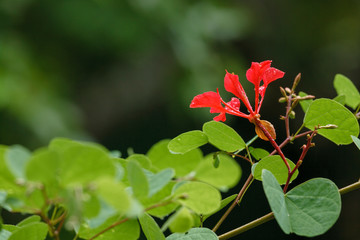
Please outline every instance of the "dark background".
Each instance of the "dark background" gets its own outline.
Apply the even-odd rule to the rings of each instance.
[[[54,136],[59,136],[96,141],[111,149],[120,150],[125,157],[129,148],[138,153],[145,153],[155,143],[164,138],[172,138],[183,132],[201,128],[202,124],[212,118],[207,109],[189,109],[189,103],[194,96],[205,91],[214,91],[217,87],[224,98],[229,99],[223,87],[223,79],[226,69],[239,75],[241,82],[253,101],[253,87],[245,78],[245,73],[253,61],[273,60],[273,66],[286,72],[285,77],[269,85],[261,113],[263,118],[271,121],[277,129],[278,142],[284,138],[283,125],[278,116],[284,113],[284,106],[277,101],[280,96],[279,86],[290,86],[297,73],[302,72],[302,81],[298,89],[317,96],[332,98],[337,96],[332,84],[335,73],[341,73],[352,79],[355,85],[360,89],[360,1],[354,0],[309,1],[273,1],[255,0],[251,1],[129,0],[65,0],[61,1],[41,0],[0,0],[0,144],[21,144],[33,150],[48,143]],[[294,185],[314,177],[324,177],[332,179],[340,188],[356,181],[360,172],[359,152],[353,144],[340,147],[318,136],[315,140],[316,147],[310,150],[301,168],[301,173]],[[334,228],[324,235],[313,239],[357,239],[360,233],[360,195],[359,191],[343,196],[343,210]],[[263,215],[269,211],[260,183],[256,181],[244,199],[242,206],[237,208],[218,232],[224,232]],[[242,235],[240,239],[303,239],[292,235],[285,236],[275,222],[271,221]],[[237,130],[247,142],[254,134],[254,128],[248,121],[229,116],[227,123]],[[296,160],[300,154],[300,147],[304,142],[300,140],[284,150],[289,159]],[[300,125],[303,117],[301,109],[297,109],[297,119],[290,123],[294,133]],[[248,175],[248,164],[242,163],[244,174],[241,185]],[[207,224],[211,228],[218,217],[214,216]],[[240,185],[224,195],[237,192]]]

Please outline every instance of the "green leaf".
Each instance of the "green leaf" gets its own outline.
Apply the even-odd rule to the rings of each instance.
[[[259,160],[268,156],[269,156],[270,153],[264,149],[260,148],[257,148],[249,147],[249,151],[252,156],[257,160]]]
[[[238,163],[234,159],[227,155],[223,154],[217,154],[220,161],[220,165],[216,169],[213,165],[213,153],[205,157],[203,161],[201,161],[195,171],[196,173],[195,178],[200,181],[208,183],[221,190],[226,190],[230,188],[235,186],[239,181],[242,173],[241,169]]]
[[[288,234],[293,232],[298,235],[309,237],[321,235],[331,228],[336,221],[340,213],[341,207],[341,199],[338,189],[334,183],[328,179],[320,178],[312,179],[295,187],[285,195],[277,182],[276,178],[268,171],[264,169],[262,174],[263,182],[263,187],[267,198],[271,208],[274,213],[275,218],[283,231]]]
[[[128,175],[127,176],[129,181],[132,188],[133,194],[138,198],[143,198],[148,196],[149,192],[149,185],[148,180],[144,172],[138,163],[134,161],[129,161],[127,164],[127,171]]]
[[[235,152],[235,151],[244,149],[246,145],[244,141],[236,131],[230,127],[223,123],[214,121],[206,122],[203,126],[203,131],[207,136],[210,143],[219,149],[228,152]]]
[[[121,213],[123,213],[130,209],[131,202],[130,198],[128,195],[125,189],[125,187],[121,182],[117,182],[112,179],[108,178],[102,178],[104,179],[100,179],[96,182],[97,186],[97,190],[99,194],[104,200],[118,211]]]
[[[306,100],[302,100],[300,101],[300,105],[304,112],[306,113],[307,110],[313,101],[312,99],[308,99]],[[300,91],[299,94],[300,97],[304,97],[308,95],[307,93],[303,92]]]
[[[175,190],[174,195],[179,197],[178,202],[184,206],[189,208],[198,214],[208,214],[212,213],[218,209],[220,205],[221,197],[220,192],[215,188],[207,184],[199,182],[187,182],[179,187]]]
[[[174,168],[176,177],[181,177],[185,176],[194,170],[202,159],[203,158],[202,153],[199,149],[194,149],[184,154],[173,154],[168,150],[168,146],[169,140],[162,140],[154,145],[147,154],[151,161],[153,165],[156,169],[160,170],[168,168]]]
[[[33,222],[21,227],[13,232],[9,238],[9,240],[25,240],[23,239],[30,240],[43,240],[45,239],[48,232],[48,228],[46,224],[41,222]]]
[[[66,148],[61,155],[61,171],[60,175],[61,183],[65,185],[82,184],[90,182],[95,180],[98,178],[107,176],[108,177],[113,177],[115,174],[115,167],[109,154],[96,146],[88,145],[77,145]]]
[[[288,176],[288,170],[285,164],[282,159],[279,155],[273,155],[264,158],[257,163],[253,165],[252,170],[253,175],[256,180],[262,181],[262,170],[265,169],[271,172],[275,177],[280,185],[285,184],[287,180]],[[287,159],[286,159],[288,162],[290,166],[291,170],[295,167],[295,165],[291,160]],[[298,175],[298,170],[296,170],[291,179],[292,182]]]
[[[203,222],[204,221],[209,217],[215,213],[223,209],[225,207],[237,197],[237,194],[234,194],[226,198],[221,201],[220,206],[216,211],[216,212],[215,212],[211,214],[203,215],[202,220],[203,218]],[[199,220],[200,222],[200,217]]]
[[[156,174],[152,174],[151,176],[148,176],[149,186],[149,198],[158,192],[170,182],[174,175],[174,170],[170,168],[169,168],[161,171]]]
[[[13,174],[16,178],[25,179],[25,168],[26,164],[30,158],[31,154],[31,152],[25,148],[19,145],[15,145],[8,148],[6,154],[5,159],[9,169]]]
[[[17,224],[18,227],[22,227],[28,224],[35,222],[40,222],[41,219],[40,216],[36,215],[31,215],[33,216],[30,216],[26,218]]]
[[[198,130],[193,130],[195,131],[191,131],[181,134],[170,141],[168,145],[169,150],[173,153],[178,154],[183,154],[201,146],[207,143],[208,143],[208,141],[207,137],[203,132]]]
[[[218,240],[218,238],[214,232],[209,229],[205,228],[193,228],[187,233],[176,233],[172,234],[165,239],[167,240]]]
[[[129,220],[120,224],[108,231],[107,231],[96,238],[96,240],[118,240],[122,239],[131,240],[137,240],[140,235],[140,228],[137,220]],[[95,228],[90,228],[86,224],[82,225],[79,231],[79,237],[84,239],[88,239],[92,237],[96,234],[105,229],[114,223],[122,219],[117,216],[109,218],[106,222],[99,226]]]
[[[9,147],[4,146],[0,146],[0,189],[7,191],[8,193],[12,193],[22,191],[21,187],[17,184],[15,182],[15,178],[14,176],[9,169],[7,164],[6,161],[6,156],[7,148]]]
[[[345,104],[353,109],[356,109],[360,103],[360,96],[359,92],[356,87],[351,80],[346,77],[345,76],[340,74],[336,74],[334,80],[334,88],[335,88],[338,95],[344,95],[345,97]]]
[[[360,139],[354,136],[351,136],[352,139],[354,143],[358,148],[360,151]]]
[[[155,220],[149,215],[146,213],[145,213],[139,217],[139,221],[142,229],[145,235],[147,240],[165,240],[165,237]]]
[[[345,95],[339,95],[334,98],[332,99],[335,101],[341,104],[341,105],[345,105],[346,98]]]
[[[182,207],[173,215],[169,218],[169,221],[164,224],[165,226],[168,224],[169,224],[169,228],[171,232],[186,232],[191,228],[194,226],[194,219],[192,214],[188,208]]]
[[[338,127],[334,129],[318,129],[319,134],[323,136],[337,144],[348,144],[352,143],[351,135],[355,136],[359,136],[359,125],[357,120],[355,116],[346,108],[340,104],[335,101],[328,99],[318,99],[313,101],[305,114],[304,123],[306,127],[312,130],[319,125],[321,126],[325,126],[329,124],[333,124]]]
[[[151,167],[151,162],[149,158],[145,155],[141,154],[133,154],[131,155],[125,160],[130,161],[135,161],[139,163],[142,168],[146,169],[150,169]]]

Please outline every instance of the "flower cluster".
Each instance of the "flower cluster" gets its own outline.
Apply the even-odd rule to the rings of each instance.
[[[235,95],[229,102],[225,102],[221,97],[218,90],[215,92],[212,91],[201,94],[194,97],[190,105],[191,108],[210,107],[210,113],[219,113],[219,115],[213,118],[216,121],[226,121],[226,113],[237,116],[249,119],[249,121],[254,123],[254,119],[260,117],[259,113],[265,94],[268,85],[272,82],[284,76],[284,72],[270,66],[272,61],[268,60],[260,63],[254,61],[246,73],[247,80],[254,84],[255,96],[255,109],[253,109],[243,88],[239,81],[238,75],[232,74],[226,71],[226,74],[224,80],[224,84],[226,91],[230,92]],[[244,104],[248,111],[247,114],[240,111],[240,100]]]

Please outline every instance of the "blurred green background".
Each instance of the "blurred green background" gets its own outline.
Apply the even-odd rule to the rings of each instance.
[[[302,73],[302,80],[299,89],[319,97],[335,97],[336,93],[332,85],[334,75],[339,72],[349,77],[360,90],[360,0],[301,1],[262,0],[244,1],[136,0],[0,0],[0,144],[21,144],[31,149],[46,145],[51,138],[58,136],[97,141],[110,149],[118,149],[125,155],[130,147],[137,153],[144,153],[155,143],[164,138],[172,138],[185,131],[200,129],[204,122],[213,119],[206,109],[189,109],[190,101],[195,95],[218,88],[223,96],[228,99],[222,84],[225,70],[237,73],[252,100],[252,85],[245,80],[245,73],[252,61],[273,60],[273,66],[286,72],[285,78],[270,84],[262,110],[262,117],[272,122],[277,130],[279,140],[286,135],[282,132],[283,124],[278,118],[285,108],[276,101],[280,97],[279,86],[290,86],[298,71]],[[359,153],[354,145],[338,147],[319,137],[315,141],[318,148],[311,149],[301,169],[303,173],[295,185],[312,177],[328,177],[341,187],[358,180],[360,171]],[[360,196],[358,192],[343,197],[343,211],[334,228],[324,235],[314,239],[356,239],[360,233]],[[238,208],[219,232],[224,232],[263,215],[269,211],[260,183],[256,183],[244,199],[243,207]],[[269,239],[303,239],[295,236],[285,236],[274,221],[244,234],[242,239],[262,239],[265,235]],[[254,135],[254,129],[246,120],[229,117],[228,124],[238,130],[246,141]],[[289,146],[286,151],[290,159],[298,159],[300,143]],[[296,121],[291,122],[294,131],[300,126],[303,114],[299,108]],[[241,162],[246,177],[248,165]],[[209,220],[209,228],[214,224]],[[234,189],[225,196],[237,191]]]

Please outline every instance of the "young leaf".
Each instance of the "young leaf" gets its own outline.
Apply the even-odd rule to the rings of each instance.
[[[203,126],[203,131],[207,136],[210,143],[219,149],[228,152],[235,152],[235,151],[244,149],[246,145],[244,141],[241,137],[235,130],[223,123],[214,121],[206,122]]]
[[[279,155],[271,155],[273,156],[268,156],[259,161],[258,163],[253,165],[254,170],[253,168],[252,170],[254,178],[260,181],[262,181],[262,170],[265,169],[271,172],[275,177],[280,185],[285,184],[287,180],[288,174],[288,170],[285,164],[282,159]],[[291,170],[295,167],[295,165],[291,160],[287,159],[288,162],[290,166]],[[298,170],[296,170],[291,179],[292,182],[298,175]]]
[[[145,235],[147,240],[165,240],[165,236],[164,235],[160,229],[158,225],[152,217],[146,213],[145,213],[139,217],[139,221],[142,229]]]
[[[147,154],[151,161],[153,166],[159,170],[170,168],[174,168],[176,177],[181,177],[185,176],[194,170],[202,159],[203,158],[202,153],[199,149],[194,149],[184,154],[173,154],[169,151],[168,147],[169,140],[162,140],[154,145]]]
[[[341,207],[341,199],[336,185],[328,179],[320,178],[312,179],[294,188],[285,195],[279,185],[275,177],[268,171],[265,168],[262,173],[264,191],[276,219],[281,228],[286,234],[293,233],[303,236],[310,237],[321,235],[331,228],[336,221],[340,213]]]
[[[174,233],[167,237],[166,240],[218,240],[218,238],[214,232],[209,229],[205,228],[191,228],[189,232],[185,233]]]
[[[213,165],[213,154],[207,155],[204,159],[198,166],[195,171],[196,173],[195,178],[200,181],[208,183],[221,190],[226,190],[236,185],[240,179],[241,175],[241,169],[238,163],[234,159],[227,155],[219,153],[217,157],[221,160],[217,169]]]
[[[198,214],[208,214],[212,213],[218,209],[220,205],[221,197],[220,192],[215,188],[207,184],[199,182],[187,182],[179,187],[175,190],[174,195],[179,197],[178,202],[184,206],[189,208]]]
[[[249,151],[252,156],[257,160],[259,160],[268,156],[269,156],[270,153],[264,149],[260,148],[257,148],[249,147]]]
[[[334,80],[334,88],[335,88],[338,95],[344,95],[345,97],[345,104],[355,110],[358,106],[360,103],[360,96],[359,92],[356,87],[352,82],[352,81],[343,75],[339,74],[336,74]]]
[[[137,162],[133,161],[129,161],[127,164],[127,171],[128,175],[127,176],[133,191],[134,195],[138,198],[143,198],[148,196],[149,192],[149,185],[148,180],[144,172]]]
[[[319,134],[323,136],[337,144],[348,144],[352,143],[351,135],[358,136],[359,134],[359,125],[357,120],[355,116],[346,108],[340,104],[335,101],[328,99],[318,99],[313,101],[305,114],[304,123],[306,127],[312,130],[318,126],[325,126],[331,124],[338,126],[334,129],[318,129]]]
[[[208,141],[207,137],[203,132],[198,130],[193,130],[195,131],[191,131],[181,134],[170,141],[168,145],[168,149],[173,153],[183,154],[201,146],[207,143]]]
[[[354,143],[359,149],[360,151],[360,139],[354,136],[351,136],[352,139]]]

